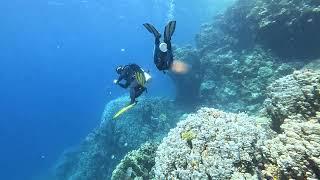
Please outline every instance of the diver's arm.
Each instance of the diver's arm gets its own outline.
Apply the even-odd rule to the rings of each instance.
[[[115,80],[115,84],[117,84],[121,87],[123,88],[127,88],[127,84],[126,86],[127,82],[125,84],[120,82],[124,79],[124,75],[120,75],[118,79],[119,80]]]
[[[122,83],[118,82],[118,85],[123,88],[125,89],[129,87],[130,83],[126,82],[127,83]]]
[[[159,50],[160,39],[159,38],[155,38],[155,42],[154,53],[154,63],[156,64],[158,60],[158,57],[160,49]]]
[[[125,75],[120,75],[117,81],[117,83],[119,83],[123,80],[124,76]]]
[[[167,44],[167,49],[170,51],[172,51],[172,48],[171,41],[168,41]]]
[[[168,48],[166,56],[166,62],[165,60],[167,68],[168,69],[170,69],[173,62],[173,53],[172,48],[171,41],[168,41],[167,44],[167,50]]]
[[[155,46],[159,48],[160,42],[160,37],[156,37],[155,40]]]
[[[117,81],[117,85],[119,83],[124,79],[125,79],[126,75],[127,77],[128,71],[128,67],[125,67],[121,74],[120,75]]]

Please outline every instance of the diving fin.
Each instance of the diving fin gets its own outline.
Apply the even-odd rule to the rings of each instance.
[[[118,111],[113,117],[113,119],[115,119],[125,112],[132,108],[133,107],[135,107],[133,106],[137,104],[135,103],[131,104],[128,104],[130,105],[126,106]]]
[[[144,23],[143,26],[151,33],[156,37],[154,38],[160,38],[161,36],[161,35],[154,26],[148,23]]]
[[[171,21],[165,26],[164,37],[164,42],[168,42],[172,39],[171,38],[175,31],[176,25],[176,21]]]

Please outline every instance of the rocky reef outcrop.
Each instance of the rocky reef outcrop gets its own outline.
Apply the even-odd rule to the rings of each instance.
[[[154,172],[155,174],[155,179],[231,179],[236,179],[248,177],[257,179],[258,175],[257,166],[258,162],[261,157],[259,148],[262,144],[266,137],[264,130],[260,125],[256,123],[255,118],[250,117],[243,113],[238,114],[226,113],[215,109],[205,108],[201,108],[197,113],[188,115],[186,119],[178,123],[176,128],[170,130],[168,136],[164,138],[156,153]]]
[[[117,166],[113,172],[112,175],[111,180],[120,180],[141,179],[150,179],[154,176],[151,172],[151,170],[155,163],[155,153],[157,149],[159,144],[157,143],[148,142],[144,144],[137,150],[134,150],[128,153],[121,161]]]
[[[241,53],[233,51],[231,51],[220,53],[211,52],[206,54],[201,59],[201,68],[204,75],[202,81],[200,88],[200,95],[201,103],[207,106],[213,106],[220,109],[233,112],[245,111],[252,112],[257,112],[260,108],[266,97],[266,89],[269,84],[282,76],[292,73],[296,64],[290,64],[280,63],[276,57],[260,48],[254,48],[256,49],[242,51]]]
[[[89,179],[109,179],[113,170],[116,165],[128,151],[135,149],[147,141],[153,141],[160,140],[176,123],[182,113],[170,100],[162,98],[141,98],[138,104],[132,109],[116,119],[112,119],[114,113],[123,107],[129,101],[129,97],[123,96],[107,104],[104,112],[100,126],[87,136],[80,146],[71,151],[65,153],[56,165],[54,173],[57,179],[61,180],[66,179],[88,180]]]
[[[239,0],[222,15],[217,18],[217,23],[222,30],[230,36],[234,40],[232,44],[236,47],[246,47],[254,45],[258,42],[274,52],[280,56],[290,58],[315,57],[319,57],[320,53],[318,43],[320,39],[319,33],[317,33],[320,28],[320,2],[316,0],[272,0],[274,1],[258,0],[254,1],[250,0]]]
[[[217,47],[217,49],[210,47],[209,43],[216,40],[208,39],[202,50],[194,50],[186,48],[177,48],[177,57],[184,59],[188,59],[187,63],[192,61],[192,70],[186,74],[170,76],[174,79],[177,90],[177,101],[186,104],[192,104],[209,106],[232,112],[246,111],[251,112],[258,112],[266,96],[266,87],[272,82],[281,77],[292,73],[294,69],[302,67],[302,63],[285,63],[281,61],[279,57],[275,56],[272,52],[266,51],[262,48],[258,46],[254,48],[240,51],[233,51],[231,47],[221,49]],[[205,32],[201,32],[201,36],[207,36]]]
[[[178,89],[183,91],[177,91],[177,100],[186,99],[190,93],[194,98],[190,98],[191,103],[204,105],[213,107],[228,111],[236,112],[240,111],[257,112],[266,97],[266,87],[275,80],[281,77],[292,73],[294,69],[300,69],[306,62],[315,57],[320,56],[318,43],[320,39],[320,34],[315,32],[320,29],[319,2],[311,0],[304,1],[292,0],[279,0],[271,1],[259,0],[255,1],[249,0],[239,0],[223,13],[215,17],[213,21],[203,25],[200,32],[196,37],[196,49],[192,48],[178,48],[175,52],[177,58],[186,59],[190,58],[197,69],[186,75],[179,76],[179,78],[174,79]]]

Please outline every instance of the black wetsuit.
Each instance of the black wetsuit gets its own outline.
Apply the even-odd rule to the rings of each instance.
[[[154,58],[154,62],[157,68],[161,71],[168,70],[171,68],[173,61],[173,54],[172,50],[171,41],[164,42],[167,44],[167,52],[162,52],[159,47],[160,43],[160,37],[156,37],[155,40]]]
[[[135,81],[135,73],[138,72],[142,72],[142,70],[138,65],[134,64],[125,65],[118,79],[118,85],[125,89],[129,87],[131,84],[130,91],[131,104],[135,103],[136,101],[135,99],[141,95],[146,89],[146,88],[138,84],[138,83],[134,85],[132,83],[136,82]],[[125,83],[121,83],[122,80],[125,80]]]

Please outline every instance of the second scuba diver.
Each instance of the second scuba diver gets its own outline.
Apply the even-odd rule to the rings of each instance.
[[[165,72],[165,70],[170,70],[173,64],[173,55],[171,43],[171,38],[174,33],[176,25],[176,21],[171,21],[165,26],[164,37],[164,42],[160,42],[161,35],[154,26],[148,23],[143,24],[143,25],[148,31],[154,35],[155,39],[154,58],[154,62],[157,68],[161,71]]]
[[[114,83],[125,89],[130,88],[130,97],[131,101],[130,104],[134,104],[137,103],[136,98],[140,96],[143,92],[147,90],[146,85],[151,79],[151,75],[146,72],[139,66],[136,64],[130,64],[123,66],[118,66],[115,71],[119,74],[119,78],[116,80],[114,80]],[[125,82],[123,83],[120,81],[124,80]]]

